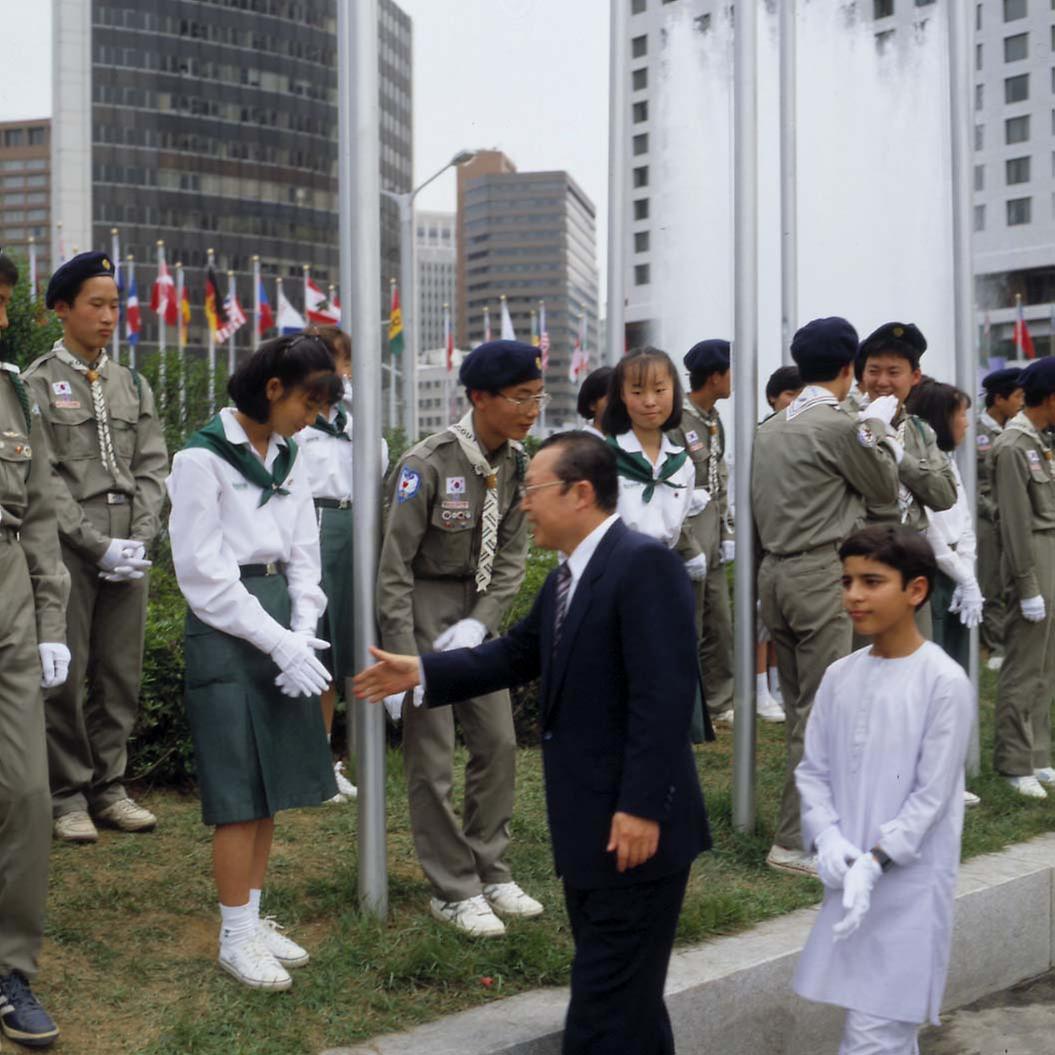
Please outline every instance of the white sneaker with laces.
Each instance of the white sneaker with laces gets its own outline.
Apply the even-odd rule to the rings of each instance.
[[[979,806],[981,802],[980,797],[966,789],[964,791],[964,802],[965,808],[973,808]]]
[[[819,878],[816,856],[800,850],[788,849],[773,843],[765,862],[770,868],[793,875]]]
[[[712,721],[715,724],[733,725],[735,713],[731,708],[713,718]]]
[[[497,914],[525,918],[533,918],[542,914],[544,909],[542,904],[525,893],[516,882],[509,882],[483,885],[483,894],[487,902]]]
[[[988,670],[995,672],[999,672],[1002,667],[1004,660],[1004,656],[1000,655],[989,657],[986,665]]]
[[[461,901],[445,902],[435,898],[430,899],[430,911],[432,916],[439,921],[449,923],[470,936],[477,937],[497,937],[505,934],[505,926],[495,914],[482,894]]]
[[[1047,799],[1047,792],[1035,776],[1010,776],[1005,778],[1014,790],[1023,796],[1038,799]]]
[[[337,761],[334,766],[334,772],[339,794],[343,796],[345,801],[354,801],[357,797],[357,787],[351,783],[344,774],[344,761]]]
[[[338,792],[339,793],[329,799],[324,800],[324,804],[331,805],[337,805],[346,803],[348,801],[345,796]]]
[[[767,694],[766,696],[760,696],[757,700],[756,711],[759,718],[765,722],[774,723],[782,723],[786,721],[786,715],[784,710],[778,702],[772,696]]]
[[[281,965],[287,968],[303,966],[309,962],[310,956],[307,951],[282,933],[285,928],[272,917],[268,916],[259,918],[257,926],[257,936],[262,944]]]
[[[88,813],[78,810],[65,813],[54,819],[53,832],[55,837],[64,841],[75,843],[95,843],[98,839],[98,832]]]
[[[250,988],[268,990],[288,990],[292,985],[292,978],[264,944],[259,935],[255,934],[247,940],[239,942],[221,942],[218,960],[219,966]]]
[[[1055,785],[1055,768],[1051,767],[1042,767],[1044,768],[1035,769],[1033,775],[1040,784],[1044,785]]]
[[[125,832],[141,832],[153,830],[157,824],[157,818],[153,813],[139,805],[130,798],[126,797],[114,802],[97,813],[96,820],[108,826],[113,827]]]

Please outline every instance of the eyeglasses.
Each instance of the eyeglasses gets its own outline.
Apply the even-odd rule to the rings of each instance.
[[[553,481],[532,485],[518,485],[517,491],[520,499],[523,500],[536,491],[558,485],[567,485],[568,481],[558,479]]]
[[[501,397],[511,404],[518,408],[522,408],[526,404],[534,404],[535,408],[539,410],[543,409],[550,401],[552,397],[547,393],[542,393],[538,395],[519,399],[500,393]]]

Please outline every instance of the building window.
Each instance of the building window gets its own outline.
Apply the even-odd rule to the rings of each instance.
[[[650,246],[650,232],[646,231],[642,231],[634,233],[634,248],[636,253],[648,252]]]
[[[974,147],[976,151],[984,149],[984,124],[974,126]],[[1055,111],[1053,111],[1053,116],[1055,116]]]
[[[648,263],[635,265],[634,270],[634,277],[635,285],[639,286],[648,285],[650,282],[650,267]]]
[[[632,145],[633,155],[638,156],[648,152],[648,133],[642,133],[633,136]]]
[[[635,220],[644,220],[649,218],[649,199],[645,198],[643,199],[638,199],[633,202],[633,212]]]
[[[878,19],[893,16],[895,7],[894,0],[874,0],[873,4],[874,14],[874,18]]]
[[[982,204],[974,206],[974,232],[980,232],[985,230],[985,205]]]
[[[1005,141],[1008,145],[1016,143],[1029,141],[1030,135],[1030,121],[1029,114],[1005,120]]]
[[[28,144],[31,146],[41,146],[45,144],[46,140],[46,128],[42,127],[37,127],[28,129]]]
[[[893,43],[896,33],[896,29],[889,29],[875,34],[875,37],[877,50],[882,53]]]
[[[974,165],[974,190],[977,192],[983,191],[985,187],[985,165]]]
[[[647,55],[647,35],[644,34],[633,38],[631,42],[633,58],[640,58]]]
[[[4,145],[7,147],[19,147],[24,145],[24,138],[23,134],[24,130],[19,128],[5,130],[4,135]]]
[[[982,110],[984,106],[984,84],[975,84],[975,110],[978,111]]]
[[[1004,14],[1004,21],[1007,22],[1018,20],[1027,17],[1027,0],[1004,0],[1003,4]]]
[[[1029,182],[1031,175],[1031,157],[1024,157],[1008,159],[1005,163],[1006,171],[1006,183],[1009,185]]]
[[[982,30],[982,17],[983,5],[979,2],[976,6],[976,11],[975,26],[976,30]]]
[[[983,66],[983,45],[979,42],[976,46],[976,71],[982,70]]]
[[[1005,78],[1004,84],[1005,90],[1005,103],[1010,104],[1024,101],[1029,98],[1029,74],[1022,74],[1013,77]]]
[[[632,16],[645,12],[647,0],[632,0],[631,11]]]
[[[929,6],[935,2],[935,0],[915,0],[915,6],[918,7]]]
[[[1026,59],[1028,56],[1028,33],[1022,33],[1016,35],[1004,38],[1004,61],[1009,63]]]
[[[648,71],[646,66],[635,70],[632,73],[632,91],[639,91],[647,89],[648,83]]]
[[[1031,198],[1025,197],[1026,198],[1012,199],[1007,201],[1007,226],[1013,226],[1029,224],[1031,221]]]
[[[633,122],[638,123],[644,122],[648,120],[648,102],[645,100],[634,103],[632,108]]]
[[[649,171],[648,166],[641,166],[633,169],[633,185],[635,189],[646,187],[649,185]]]

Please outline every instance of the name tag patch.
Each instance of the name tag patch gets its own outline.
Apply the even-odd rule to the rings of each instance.
[[[74,410],[81,409],[81,403],[79,400],[69,399],[56,399],[53,404],[55,409],[69,409]]]
[[[397,487],[397,502],[401,504],[413,498],[419,492],[421,484],[420,474],[404,466],[400,474]]]
[[[451,477],[446,478],[446,493],[450,495],[463,495],[466,491],[466,482],[465,477],[461,476]]]
[[[72,387],[69,381],[63,380],[52,382],[52,391],[57,396],[68,396],[72,394]]]
[[[470,503],[466,500],[443,500],[441,503],[441,509],[470,509]]]

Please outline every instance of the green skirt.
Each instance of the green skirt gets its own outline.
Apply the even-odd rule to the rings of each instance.
[[[269,818],[282,809],[319,805],[337,793],[331,756],[318,696],[287,698],[274,683],[280,670],[270,657],[246,641],[207,626],[191,612],[187,614],[185,640],[185,704],[194,747],[204,823],[211,826]],[[290,600],[284,575],[245,578],[243,585],[282,626],[289,627]]]
[[[318,623],[317,636],[330,643],[331,648],[318,654],[332,676],[338,693],[343,695],[344,679],[355,675],[353,628],[354,613],[352,552],[353,534],[353,511],[351,507],[344,509],[318,508],[322,575],[321,587],[327,599],[327,606]]]

